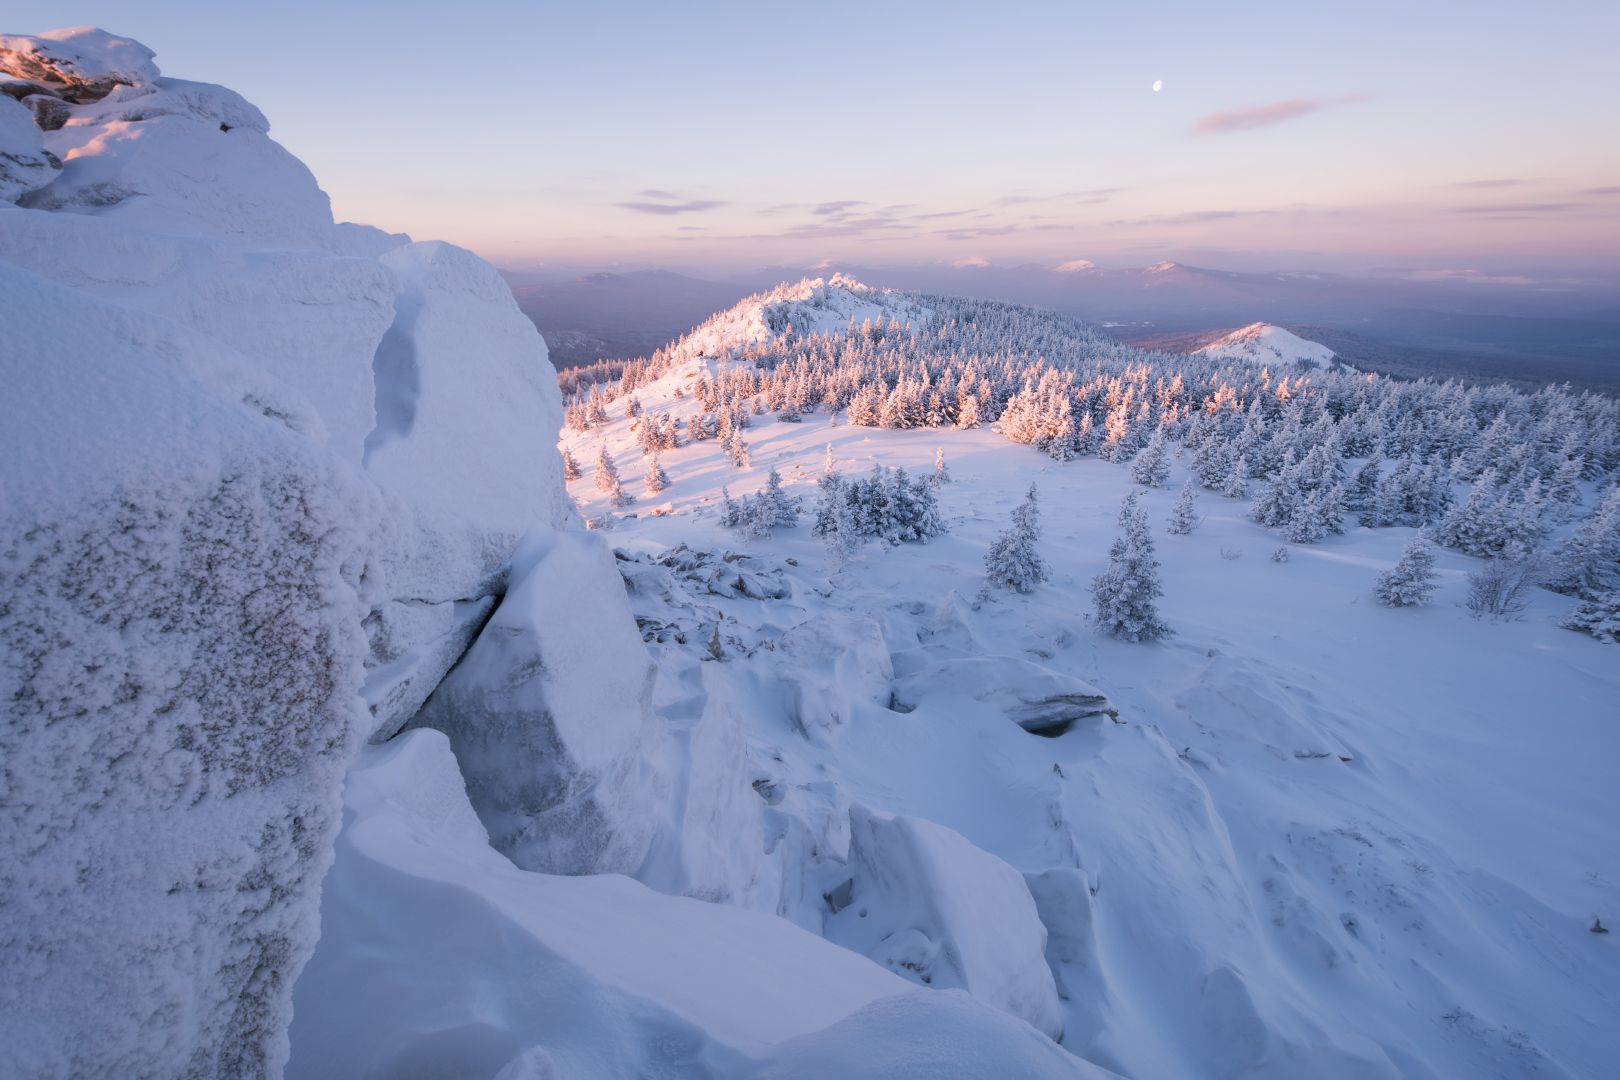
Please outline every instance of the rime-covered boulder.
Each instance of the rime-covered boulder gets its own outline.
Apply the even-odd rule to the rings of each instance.
[[[1055,1040],[1062,1035],[1062,1019],[1054,980],[1045,958],[1046,932],[1022,874],[948,828],[920,818],[883,814],[858,805],[850,807],[849,902],[826,922],[827,937],[868,956],[911,980],[937,989],[960,988],[984,1003],[1021,1018]]]
[[[23,195],[51,183],[61,170],[61,162],[44,149],[41,130],[30,108],[7,96],[0,95],[0,203],[13,202]]]
[[[153,51],[140,43],[90,26],[49,31],[37,36],[0,34],[0,72],[22,79],[40,82],[76,100],[95,100],[120,85],[145,86],[160,77]]]
[[[0,694],[8,704],[0,735],[0,773],[7,818],[0,845],[0,1043],[17,1075],[273,1075],[286,1055],[290,984],[317,937],[316,901],[338,821],[341,775],[362,732],[368,534],[378,501],[358,477],[299,434],[307,408],[217,341],[172,323],[107,303],[0,261],[0,319],[9,340],[0,354],[0,432]]]
[[[0,734],[0,782],[9,818],[0,838],[0,970],[0,1045],[21,1075],[275,1075],[286,1055],[291,988],[318,935],[317,898],[338,822],[343,773],[357,746],[376,731],[395,732],[463,653],[505,588],[504,566],[525,532],[574,527],[553,448],[560,409],[543,343],[492,270],[467,252],[332,221],[327,200],[306,168],[269,138],[263,114],[228,89],[160,77],[145,47],[95,31],[0,39],[0,67],[24,93],[57,102],[53,131],[8,91],[0,95],[0,274],[0,690],[9,706]],[[29,154],[68,160],[64,170],[16,184],[7,170]],[[610,558],[598,551],[600,597],[624,601]],[[558,627],[577,615],[537,599],[531,618]],[[578,587],[566,594],[580,611],[597,610],[600,598]]]
[[[615,567],[600,537],[583,533],[537,534],[515,558],[510,588],[466,655],[435,690],[413,724],[447,733],[466,779],[470,800],[488,829],[492,844],[520,867],[552,873],[635,873],[648,851],[663,781],[646,759],[655,669],[638,634]]]
[[[916,703],[935,696],[944,700],[968,698],[990,704],[1027,731],[1052,737],[1063,733],[1076,722],[1114,714],[1114,710],[1107,697],[1094,686],[1078,678],[1019,657],[987,656],[952,658],[934,663],[924,652],[908,653],[901,693],[907,702]]]

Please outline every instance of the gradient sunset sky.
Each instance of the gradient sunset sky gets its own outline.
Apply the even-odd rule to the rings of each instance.
[[[311,166],[342,217],[464,244],[501,263],[743,268],[769,264],[941,262],[1142,264],[1168,259],[1235,268],[1477,268],[1484,272],[1617,270],[1620,256],[1620,3],[1086,3],[1076,2],[918,3],[306,2],[248,4],[7,0],[3,30],[27,33],[89,23],[145,41],[167,74],[231,85],[269,114],[274,136]]]

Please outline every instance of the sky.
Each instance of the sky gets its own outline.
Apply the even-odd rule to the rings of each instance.
[[[312,168],[342,218],[462,244],[505,266],[659,266],[716,272],[771,265],[947,263],[1136,266],[1168,259],[1232,269],[1477,270],[1482,276],[1620,270],[1620,3],[1602,2],[1125,3],[1060,0],[811,2],[438,2],[338,0],[229,4],[199,0],[4,0],[0,30],[27,33],[88,23],[144,41],[167,75],[229,84],[267,112],[276,138]]]

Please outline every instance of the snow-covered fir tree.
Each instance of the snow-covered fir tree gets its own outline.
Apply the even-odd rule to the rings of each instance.
[[[1602,642],[1620,644],[1620,588],[1601,592],[1577,605],[1560,623],[1563,627],[1592,635]]]
[[[945,459],[944,451],[942,447],[936,449],[936,453],[934,469],[929,481],[936,486],[950,482],[951,478]]]
[[[740,524],[742,520],[742,512],[736,500],[730,495],[728,487],[723,485],[721,491],[721,501],[719,509],[719,523],[725,527],[734,527]]]
[[[581,468],[569,449],[565,448],[562,451],[562,459],[563,471],[565,480],[570,481],[578,479],[583,475]]]
[[[1555,591],[1588,599],[1594,599],[1606,593],[1620,591],[1620,485],[1615,485],[1554,553],[1547,583]]]
[[[669,478],[661,464],[660,457],[656,452],[647,458],[647,463],[644,483],[646,492],[650,495],[656,495],[664,491],[669,485]]]
[[[987,552],[985,562],[987,576],[991,584],[1026,594],[1049,578],[1049,569],[1037,549],[1040,533],[1037,487],[1032,483],[1023,501],[1013,511],[1009,528],[998,536]]]
[[[1176,535],[1184,535],[1193,531],[1201,521],[1195,506],[1196,490],[1193,481],[1188,481],[1183,487],[1177,502],[1171,512],[1167,526],[1167,531]]]
[[[593,483],[597,491],[607,494],[613,494],[621,488],[620,477],[612,458],[603,443],[599,448],[593,475]]]
[[[1159,617],[1156,601],[1162,594],[1154,546],[1146,513],[1133,492],[1122,503],[1119,519],[1122,534],[1110,547],[1108,569],[1093,579],[1091,588],[1096,626],[1107,634],[1134,642],[1155,640],[1168,636],[1172,631]]]
[[[1389,570],[1380,575],[1375,585],[1374,594],[1378,602],[1386,606],[1417,606],[1427,602],[1437,586],[1435,580],[1435,560],[1424,532],[1420,529],[1406,545],[1399,561]]]
[[[1169,477],[1171,469],[1162,429],[1155,429],[1148,441],[1132,462],[1132,479],[1138,484],[1152,488],[1162,487]]]

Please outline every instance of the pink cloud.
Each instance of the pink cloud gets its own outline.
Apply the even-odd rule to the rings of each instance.
[[[970,256],[957,259],[950,264],[956,268],[986,268],[991,265],[989,261],[981,256]]]
[[[1367,95],[1350,95],[1336,98],[1292,99],[1210,113],[1196,121],[1190,130],[1196,135],[1229,133],[1269,126],[1295,119],[1338,105],[1367,101]]]

